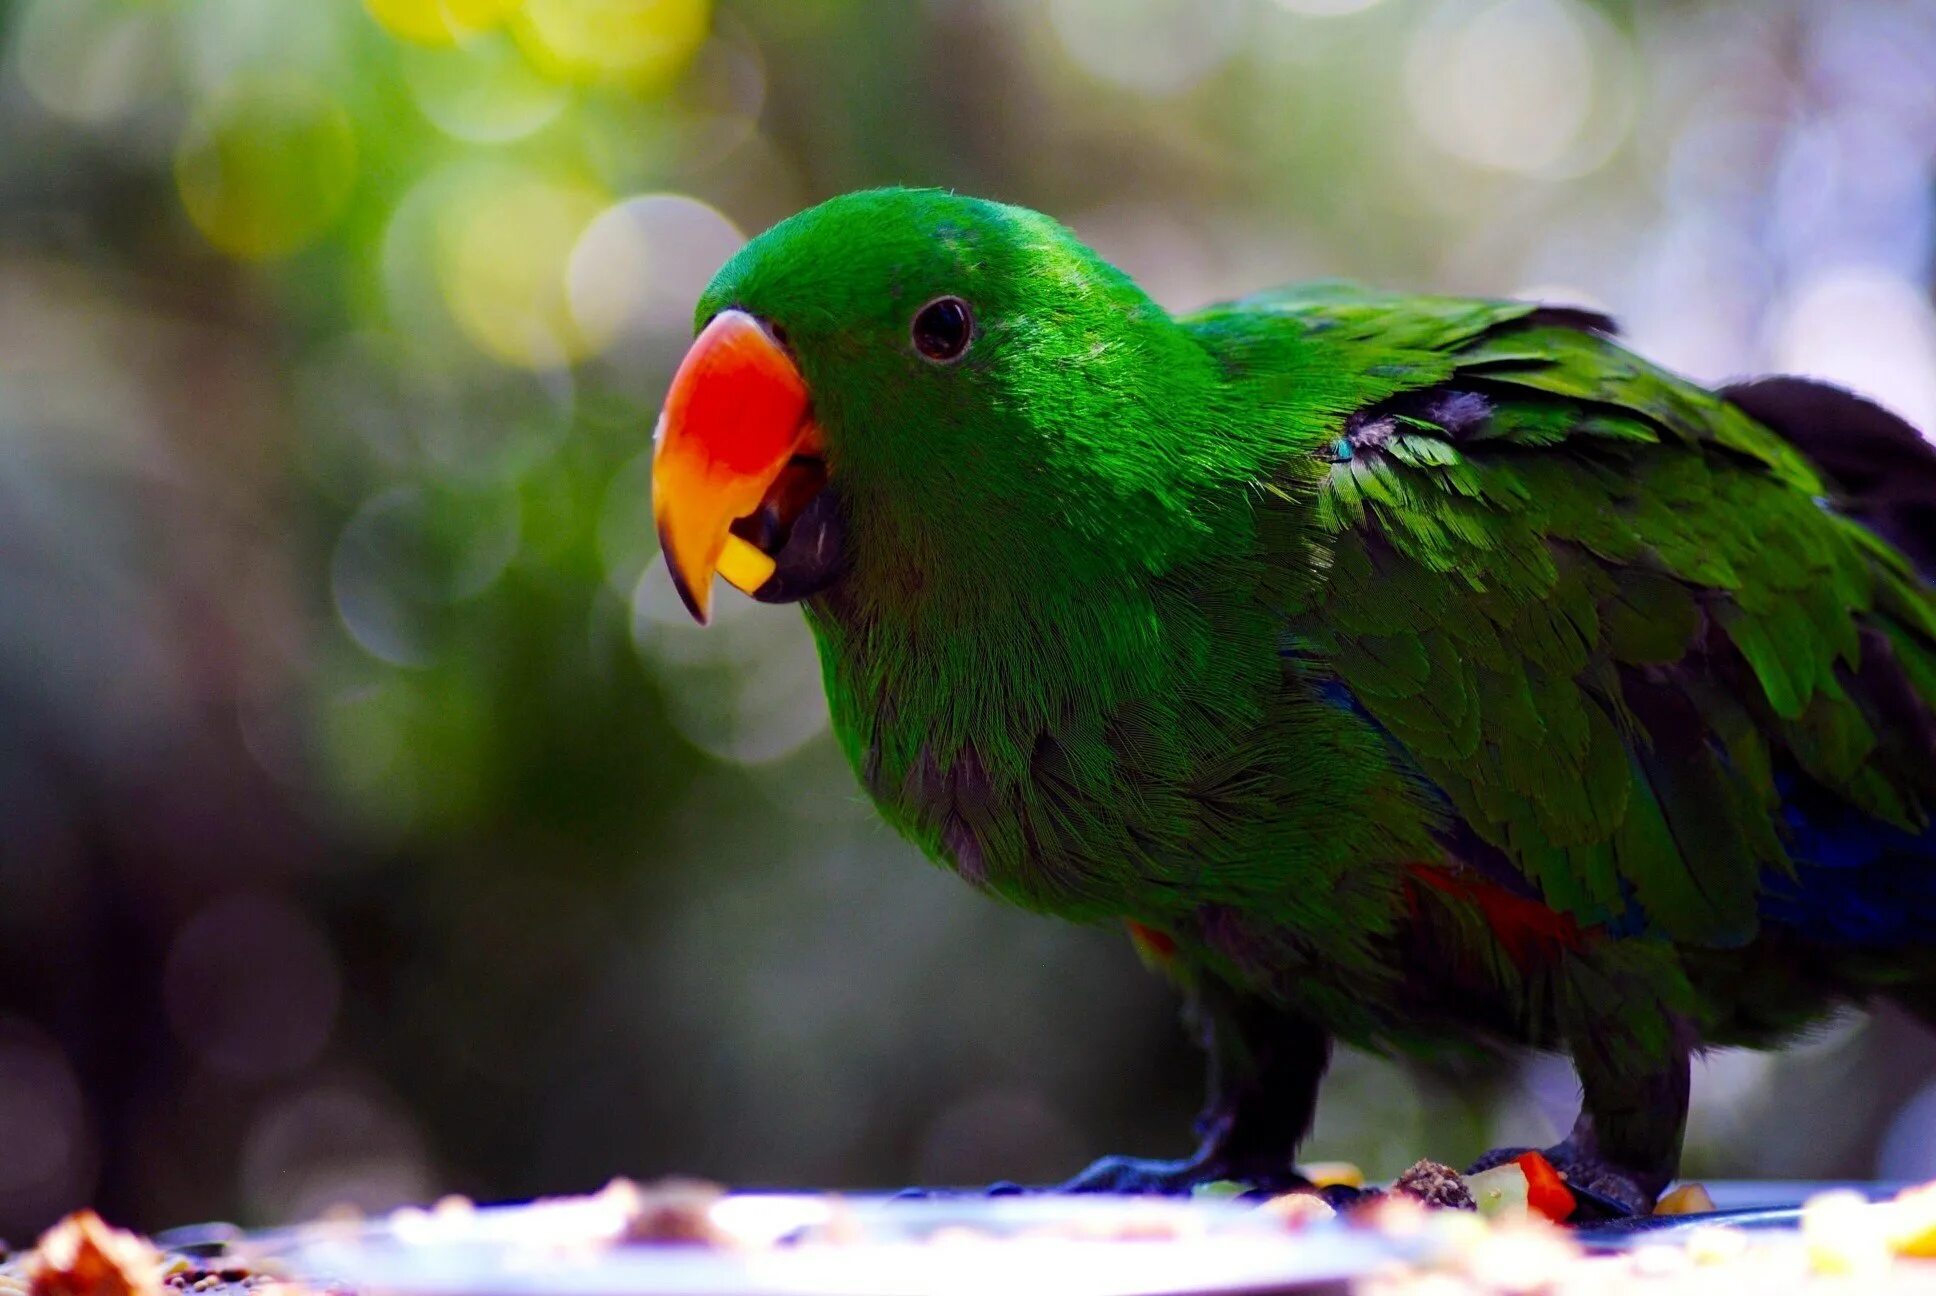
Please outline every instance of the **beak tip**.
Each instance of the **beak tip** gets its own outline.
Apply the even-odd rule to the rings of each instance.
[[[709,610],[687,585],[684,581],[675,575],[673,582],[682,602],[693,619],[699,626],[703,627],[709,624]]]
[[[667,537],[661,532],[661,545],[672,584],[682,603],[697,624],[703,627],[709,624],[710,616],[709,600],[710,589],[705,585],[695,587],[688,579]]]

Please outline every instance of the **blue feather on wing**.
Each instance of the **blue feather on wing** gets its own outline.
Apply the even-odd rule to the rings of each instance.
[[[1812,802],[1783,786],[1783,828],[1795,867],[1792,877],[1772,872],[1765,876],[1760,911],[1765,922],[1787,928],[1806,939],[1834,945],[1881,948],[1930,943],[1936,936],[1936,825],[1917,835],[1864,816],[1844,805]]]

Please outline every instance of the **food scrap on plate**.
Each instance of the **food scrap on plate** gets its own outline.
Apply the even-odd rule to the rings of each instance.
[[[1323,1290],[1390,1296],[1711,1291],[1721,1283],[1778,1290],[1936,1291],[1936,1183],[1875,1201],[1847,1189],[1813,1195],[1785,1228],[1741,1227],[1696,1209],[1713,1205],[1707,1190],[1690,1184],[1662,1198],[1662,1228],[1614,1238],[1564,1227],[1568,1188],[1549,1162],[1533,1153],[1467,1177],[1428,1161],[1337,1209],[1310,1190],[1260,1200],[1072,1197],[1049,1194],[900,1201],[870,1196],[742,1194],[690,1179],[643,1185],[619,1179],[597,1194],[481,1208],[459,1197],[370,1219],[343,1217],[171,1251],[82,1211],[56,1224],[35,1246],[0,1263],[3,1296],[168,1296],[171,1291],[299,1296],[524,1294],[564,1288],[604,1296],[685,1296],[729,1290],[776,1296],[830,1293],[957,1291],[978,1273],[1000,1282],[1055,1271],[1059,1289],[1125,1296]],[[1353,1167],[1325,1167],[1332,1187],[1364,1183]]]

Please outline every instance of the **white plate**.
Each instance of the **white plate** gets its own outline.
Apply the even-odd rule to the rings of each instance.
[[[1351,1279],[1389,1262],[1415,1258],[1425,1247],[1328,1222],[1293,1233],[1244,1204],[1219,1201],[1034,1196],[896,1199],[753,1194],[731,1197],[713,1207],[713,1222],[743,1244],[732,1248],[614,1243],[624,1228],[624,1206],[612,1196],[598,1196],[474,1210],[408,1211],[365,1224],[313,1226],[250,1238],[243,1255],[278,1260],[286,1270],[313,1282],[339,1284],[365,1296],[985,1296],[1202,1296],[1343,1290]],[[1117,1234],[1127,1228],[1168,1234],[1160,1239],[1101,1240],[1080,1235]],[[820,1240],[828,1230],[857,1240]]]

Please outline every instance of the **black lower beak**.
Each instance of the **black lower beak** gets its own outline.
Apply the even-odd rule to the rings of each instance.
[[[847,568],[846,528],[836,489],[831,484],[822,488],[808,503],[792,524],[784,545],[773,554],[777,566],[773,574],[753,595],[758,601],[782,604],[806,599],[832,586]]]

